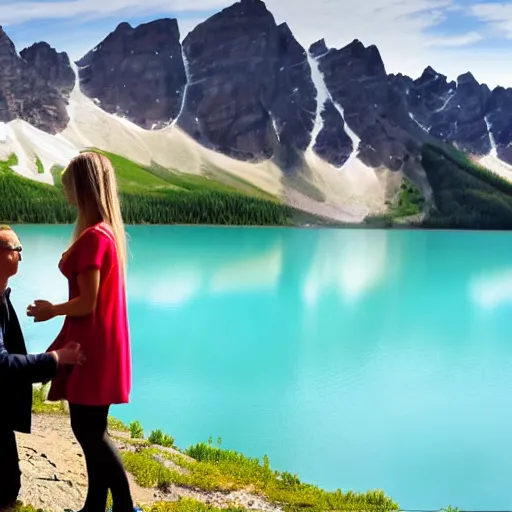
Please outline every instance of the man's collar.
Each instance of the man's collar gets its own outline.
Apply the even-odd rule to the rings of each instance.
[[[11,292],[11,288],[9,287],[7,287],[2,294],[2,292],[0,292],[0,301],[5,302],[9,299]]]

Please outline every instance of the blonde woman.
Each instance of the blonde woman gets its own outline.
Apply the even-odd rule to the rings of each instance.
[[[133,504],[127,477],[118,454],[107,433],[107,421],[110,405],[128,403],[131,386],[131,355],[125,291],[126,241],[114,170],[108,158],[95,152],[85,152],[74,158],[62,175],[62,184],[68,202],[77,208],[77,218],[72,243],[59,262],[59,269],[69,281],[69,300],[61,304],[53,304],[44,300],[37,300],[27,308],[27,314],[39,323],[60,315],[65,317],[63,328],[49,350],[55,350],[71,340],[81,345],[86,359],[83,364],[61,373],[52,382],[48,398],[55,401],[63,399],[68,400],[72,430],[84,453],[88,477],[88,492],[82,512],[94,512],[105,510],[109,488],[112,494],[114,512],[134,512]]]

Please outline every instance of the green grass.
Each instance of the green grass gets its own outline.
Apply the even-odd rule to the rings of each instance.
[[[38,156],[36,156],[36,164],[37,170],[39,174],[44,174],[45,171],[44,166],[42,162]]]
[[[145,506],[141,507],[144,512],[248,512],[247,509],[238,507],[219,508],[209,505],[200,502],[192,499],[183,499],[177,502],[162,502],[156,503],[149,507]],[[50,512],[43,509],[36,509],[29,505],[25,505],[20,502],[13,510],[13,512]],[[110,498],[107,507],[107,511],[111,504]]]
[[[366,226],[373,228],[391,228],[402,224],[408,225],[412,217],[422,214],[425,208],[425,200],[420,190],[414,183],[404,176],[399,189],[394,198],[386,203],[388,209],[386,213],[375,215],[370,215],[366,217],[364,222]]]
[[[67,412],[64,401],[58,402],[46,402],[46,398],[48,393],[49,383],[42,386],[38,386],[34,385],[32,389],[32,397],[33,401],[32,408],[33,413],[48,413],[63,414]]]
[[[150,192],[157,195],[169,194],[174,195],[176,191],[195,193],[216,193],[222,195],[235,195],[262,200],[260,205],[267,201],[276,205],[281,205],[281,201],[275,197],[239,177],[231,175],[217,167],[208,167],[203,170],[203,175],[187,174],[167,169],[155,163],[149,166],[138,165],[126,158],[110,152],[95,150],[106,155],[111,161],[117,173],[120,192],[141,192],[143,187],[145,192]]]
[[[221,448],[222,439],[217,439],[217,446],[213,446],[211,438],[207,443],[199,443],[190,447],[182,453],[176,448],[170,452],[161,449],[157,446],[174,446],[173,438],[159,430],[152,431],[146,440],[143,436],[143,430],[139,421],[133,421],[129,426],[114,418],[109,418],[109,429],[115,438],[115,432],[130,433],[131,438],[119,437],[124,442],[136,444],[138,448],[137,452],[123,451],[121,455],[126,468],[135,478],[138,484],[144,487],[155,487],[164,489],[171,484],[206,491],[226,491],[248,489],[274,503],[282,503],[286,512],[305,511],[313,512],[358,510],[375,511],[384,511],[398,510],[398,505],[381,491],[371,491],[366,493],[340,492],[327,492],[315,486],[301,482],[298,476],[271,469],[268,457],[264,456],[262,460],[246,457],[238,452]],[[218,510],[191,500],[185,501],[174,504],[157,504],[149,510],[156,512],[214,512]],[[39,413],[59,414],[65,409],[63,405],[45,402],[47,394],[47,386],[40,388],[34,386],[34,400],[33,411]],[[153,457],[157,454],[179,466],[181,470],[170,469]],[[243,512],[241,508],[233,508],[231,512]],[[34,512],[27,509],[22,512]]]
[[[108,152],[96,150],[99,153],[106,155],[111,161],[115,169],[119,190],[124,193],[135,193],[148,192],[153,193],[162,191],[163,192],[175,189],[169,182],[152,172],[147,168],[121,156]]]
[[[37,509],[33,507],[30,505],[26,505],[19,501],[13,509],[13,512],[49,512],[41,508]]]
[[[128,433],[130,430],[128,426],[127,426],[120,420],[111,416],[109,416],[108,421],[109,428],[115,431],[120,432]]]
[[[230,507],[221,509],[213,506],[204,504],[192,499],[184,499],[175,503],[158,503],[150,507],[144,508],[145,512],[246,512],[246,508],[234,507]]]
[[[166,467],[152,457],[159,452],[151,447],[138,452],[124,452],[122,456],[126,469],[135,476],[138,484],[144,487],[155,487],[164,489],[171,484],[206,491],[216,491],[227,492],[237,490],[248,489],[274,503],[283,505],[284,510],[289,512],[301,510],[317,511],[338,510],[374,510],[384,511],[399,510],[398,506],[381,491],[372,491],[364,493],[344,492],[340,490],[332,492],[325,491],[313,485],[304,483],[296,476],[285,472],[281,473],[271,469],[266,457],[263,462],[246,458],[240,454],[227,452],[217,461],[207,459],[190,462],[181,456],[167,453],[159,454],[187,471],[183,472]]]
[[[61,174],[64,170],[64,167],[58,165],[54,165],[50,170],[50,172],[53,178],[55,185],[56,183],[59,187],[61,184]]]
[[[399,191],[395,200],[389,203],[390,209],[390,215],[395,219],[417,215],[423,212],[425,204],[425,200],[419,188],[407,178],[403,177]]]
[[[278,199],[242,179],[216,168],[208,168],[204,170],[204,175],[187,174],[165,168],[154,163],[150,166],[139,165],[122,156],[106,151],[95,150],[109,158],[115,168],[120,191],[125,193],[130,192],[139,192],[144,191],[159,195],[168,193],[172,194],[177,191],[186,192],[205,192],[225,194],[238,194],[246,197],[264,199],[276,204],[281,204]]]
[[[0,168],[3,169],[5,168],[9,169],[13,166],[18,165],[19,162],[17,157],[15,154],[11,154],[6,161],[0,161]]]
[[[136,452],[123,452],[122,456],[126,469],[135,476],[137,483],[144,487],[155,487],[164,489],[172,484],[204,491],[216,491],[227,492],[237,490],[248,489],[274,503],[282,505],[285,511],[292,512],[303,510],[314,512],[359,510],[374,511],[386,511],[399,510],[398,505],[380,490],[363,493],[345,492],[339,490],[332,492],[325,491],[313,485],[301,482],[298,476],[285,472],[281,472],[271,469],[268,457],[264,456],[263,460],[248,458],[238,452],[223,449],[219,446],[215,447],[208,443],[200,443],[187,449],[185,453],[194,460],[190,461],[180,454],[161,452],[153,446]],[[157,454],[179,466],[183,471],[167,467],[155,458]]]
[[[221,174],[218,169],[204,176],[182,174],[156,166],[143,166],[113,153],[105,153],[111,160],[116,171],[119,187],[124,220],[128,224],[213,224],[236,225],[291,225],[300,213],[245,182],[236,179],[220,181],[213,176]],[[4,199],[0,204],[0,222],[19,223],[71,223],[75,217],[75,212],[65,201],[60,181],[61,167],[55,166],[51,170],[56,186],[40,183],[21,176],[11,170],[17,162],[14,154],[8,160],[0,162],[0,192]]]

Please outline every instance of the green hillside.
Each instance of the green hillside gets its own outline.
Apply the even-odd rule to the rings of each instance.
[[[421,217],[425,209],[425,199],[418,187],[407,178],[403,177],[400,187],[395,196],[386,202],[387,210],[385,214],[367,216],[364,222],[367,227],[376,228],[389,228],[399,225],[411,225]]]
[[[300,220],[311,220],[311,216],[294,210],[263,191],[240,179],[232,179],[215,168],[203,176],[182,174],[157,166],[143,166],[113,153],[105,153],[111,160],[115,168],[120,191],[125,222],[130,224],[151,223],[261,225],[291,225]],[[0,221],[14,223],[67,223],[73,221],[76,212],[66,203],[60,184],[60,174],[63,168],[52,168],[56,186],[39,183],[16,174],[11,167],[17,163],[16,155],[12,155],[8,160],[0,162],[0,192],[4,198],[0,204]]]
[[[433,191],[434,206],[432,207],[422,225],[426,227],[461,229],[512,229],[512,184],[481,166],[474,163],[463,153],[451,147],[430,144],[426,144],[422,151],[422,163]]]
[[[315,225],[340,225],[290,207],[266,192],[245,181],[217,168],[205,169],[203,175],[184,174],[155,165],[144,166],[118,155],[104,152],[112,162],[116,171],[121,196],[124,219],[129,224],[175,224],[272,225],[288,226],[309,223]],[[422,164],[433,191],[433,205],[426,204],[418,188],[405,177],[398,192],[388,203],[387,215],[367,217],[365,224],[370,227],[389,227],[403,225],[432,228],[463,229],[512,229],[512,184],[472,161],[463,153],[445,145],[425,144],[422,150]],[[60,184],[61,167],[51,169],[57,186],[40,183],[19,175],[11,169],[17,162],[16,156],[12,155],[7,161],[0,161],[0,222],[19,223],[71,223],[75,217],[74,209],[67,205]],[[38,168],[43,166],[37,158]]]
[[[448,145],[427,143],[423,146],[421,156],[422,165],[432,189],[433,195],[433,204],[428,204],[417,187],[407,179],[403,179],[401,187],[395,197],[387,203],[388,211],[385,215],[370,216],[365,219],[365,225],[372,227],[383,227],[410,226],[428,228],[451,229],[498,229],[503,230],[512,228],[512,184],[482,166],[475,163],[464,153]]]

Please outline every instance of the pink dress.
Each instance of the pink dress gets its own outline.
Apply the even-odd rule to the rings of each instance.
[[[61,259],[58,267],[69,282],[69,299],[71,300],[79,295],[77,276],[86,269],[96,268],[100,270],[100,285],[95,310],[89,315],[81,317],[66,317],[61,332],[47,351],[54,350],[71,341],[80,343],[87,359],[82,366],[63,367],[56,378],[52,381],[48,399],[54,401],[64,399],[71,403],[83,405],[106,405],[128,403],[131,389],[131,363],[130,342],[124,276],[119,262],[113,233],[109,225],[102,222],[85,230]]]

